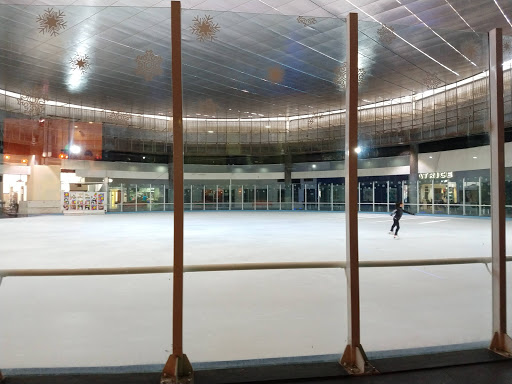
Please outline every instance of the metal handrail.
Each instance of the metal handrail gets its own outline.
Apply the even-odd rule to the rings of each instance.
[[[9,277],[65,276],[78,276],[144,274],[150,274],[173,273],[173,266],[155,266],[153,267],[133,267],[99,268],[65,269],[4,269],[0,270],[0,278]],[[320,261],[318,262],[289,262],[267,263],[250,263],[191,265],[184,266],[184,272],[202,272],[225,271],[301,269],[330,269],[337,268],[344,269],[347,263],[343,261]],[[364,268],[389,267],[423,266],[436,265],[479,264],[488,264],[492,261],[491,257],[477,257],[475,258],[457,258],[435,259],[401,260],[372,260],[359,262],[359,267]],[[505,261],[512,261],[512,256],[507,256]]]

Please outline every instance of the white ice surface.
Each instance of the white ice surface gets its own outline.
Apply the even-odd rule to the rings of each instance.
[[[71,277],[5,278],[0,287],[0,368],[103,366],[164,363],[172,349],[171,330],[172,286],[171,275],[156,275]],[[215,361],[341,353],[346,343],[346,284],[343,270],[307,270],[253,271],[190,273],[185,275],[184,348],[191,361]],[[489,340],[491,335],[491,276],[482,264],[452,266],[361,269],[361,304],[362,344],[366,351],[422,347]],[[172,213],[134,213],[99,216],[47,216],[0,220],[0,268],[70,268],[172,265]],[[320,212],[186,212],[185,217],[185,264],[345,260],[344,213]],[[399,241],[387,234],[392,219],[386,214],[360,214],[359,226],[360,260],[373,260],[467,257],[490,256],[490,223],[489,219],[437,216],[403,216]]]

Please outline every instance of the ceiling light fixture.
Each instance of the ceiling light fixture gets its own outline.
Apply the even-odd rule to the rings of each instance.
[[[424,55],[433,61],[457,76],[461,76],[458,73],[448,67],[437,60],[420,49],[405,39],[376,19],[376,18],[369,14],[361,8],[353,3],[349,0],[344,0],[347,2],[369,17],[376,22],[390,31],[400,39],[404,42]],[[397,2],[401,3],[397,0]]]
[[[475,34],[476,32],[467,22],[458,12],[448,1],[449,0],[445,0],[445,1],[452,9],[460,18]]]
[[[512,27],[512,23],[508,17],[506,15],[498,3],[497,0],[494,0],[495,3],[511,27]]]
[[[403,4],[398,0],[395,0],[400,4],[410,13],[426,27],[442,40],[449,46],[458,53],[462,56],[475,67],[479,67],[477,65],[466,56],[462,53],[446,40],[435,31],[429,26],[419,17],[413,12],[405,5]]]

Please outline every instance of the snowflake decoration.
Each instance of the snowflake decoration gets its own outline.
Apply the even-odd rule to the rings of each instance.
[[[39,24],[39,32],[43,34],[47,32],[54,36],[58,35],[60,31],[66,28],[66,23],[64,20],[64,13],[61,11],[53,11],[53,8],[48,8],[43,15],[38,15],[37,20]]]
[[[284,71],[282,68],[278,67],[272,67],[268,69],[267,75],[267,79],[272,82],[275,83],[280,83],[283,81],[284,75]]]
[[[148,50],[144,55],[139,55],[136,60],[137,64],[136,74],[144,76],[146,81],[151,81],[154,76],[161,75],[163,72],[161,66],[163,59],[159,56],[154,54],[152,50]]]
[[[311,18],[307,18],[303,16],[298,16],[297,19],[298,23],[300,23],[307,27],[308,26],[313,25],[311,24],[316,24],[317,21],[316,18],[312,17]]]
[[[342,63],[342,65],[341,66],[336,68],[335,71],[335,83],[339,85],[341,88],[345,88],[346,86],[347,68],[346,63]],[[360,84],[364,81],[364,77],[366,73],[366,72],[363,68],[359,68],[358,71],[358,84]]]
[[[464,42],[461,46],[460,50],[462,54],[463,54],[468,58],[473,61],[480,61],[480,60],[482,56],[481,48],[478,42],[477,42],[473,40],[471,40]]]
[[[194,24],[190,27],[193,34],[197,35],[197,40],[203,42],[207,40],[213,41],[215,35],[220,29],[219,25],[212,22],[213,18],[209,15],[205,15],[205,17],[201,18],[197,15],[193,20]]]
[[[72,69],[76,69],[80,70],[82,74],[86,73],[90,66],[89,62],[89,58],[87,54],[83,55],[75,54],[75,56],[69,61]]]
[[[113,121],[114,123],[127,124],[131,118],[131,117],[128,113],[114,112],[108,112],[106,118],[109,120]]]
[[[383,44],[390,45],[396,38],[396,36],[394,32],[394,28],[391,26],[382,25],[382,27],[381,28],[377,30],[378,36],[379,34],[379,39]]]
[[[438,79],[435,73],[428,73],[425,79],[424,80],[424,84],[426,85],[427,89],[431,90],[439,87],[439,85],[443,82],[439,79]]]
[[[24,90],[18,99],[18,103],[21,107],[25,109],[26,113],[31,116],[39,116],[44,115],[45,107],[45,103],[47,99],[46,95],[36,87],[35,87],[30,90]]]

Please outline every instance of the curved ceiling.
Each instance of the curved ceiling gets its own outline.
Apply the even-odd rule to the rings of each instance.
[[[184,112],[190,116],[231,117],[292,115],[341,109],[344,104],[343,71],[345,57],[345,17],[348,12],[359,12],[359,66],[361,70],[360,99],[362,104],[423,92],[430,87],[456,82],[486,70],[487,30],[501,26],[505,35],[505,59],[512,59],[512,2],[501,0],[434,0],[430,1],[366,0],[292,0],[224,0],[182,1],[182,15]],[[172,104],[171,90],[170,1],[54,0],[7,1],[0,0],[0,88],[23,94],[35,93],[56,101],[133,113],[168,115]]]

